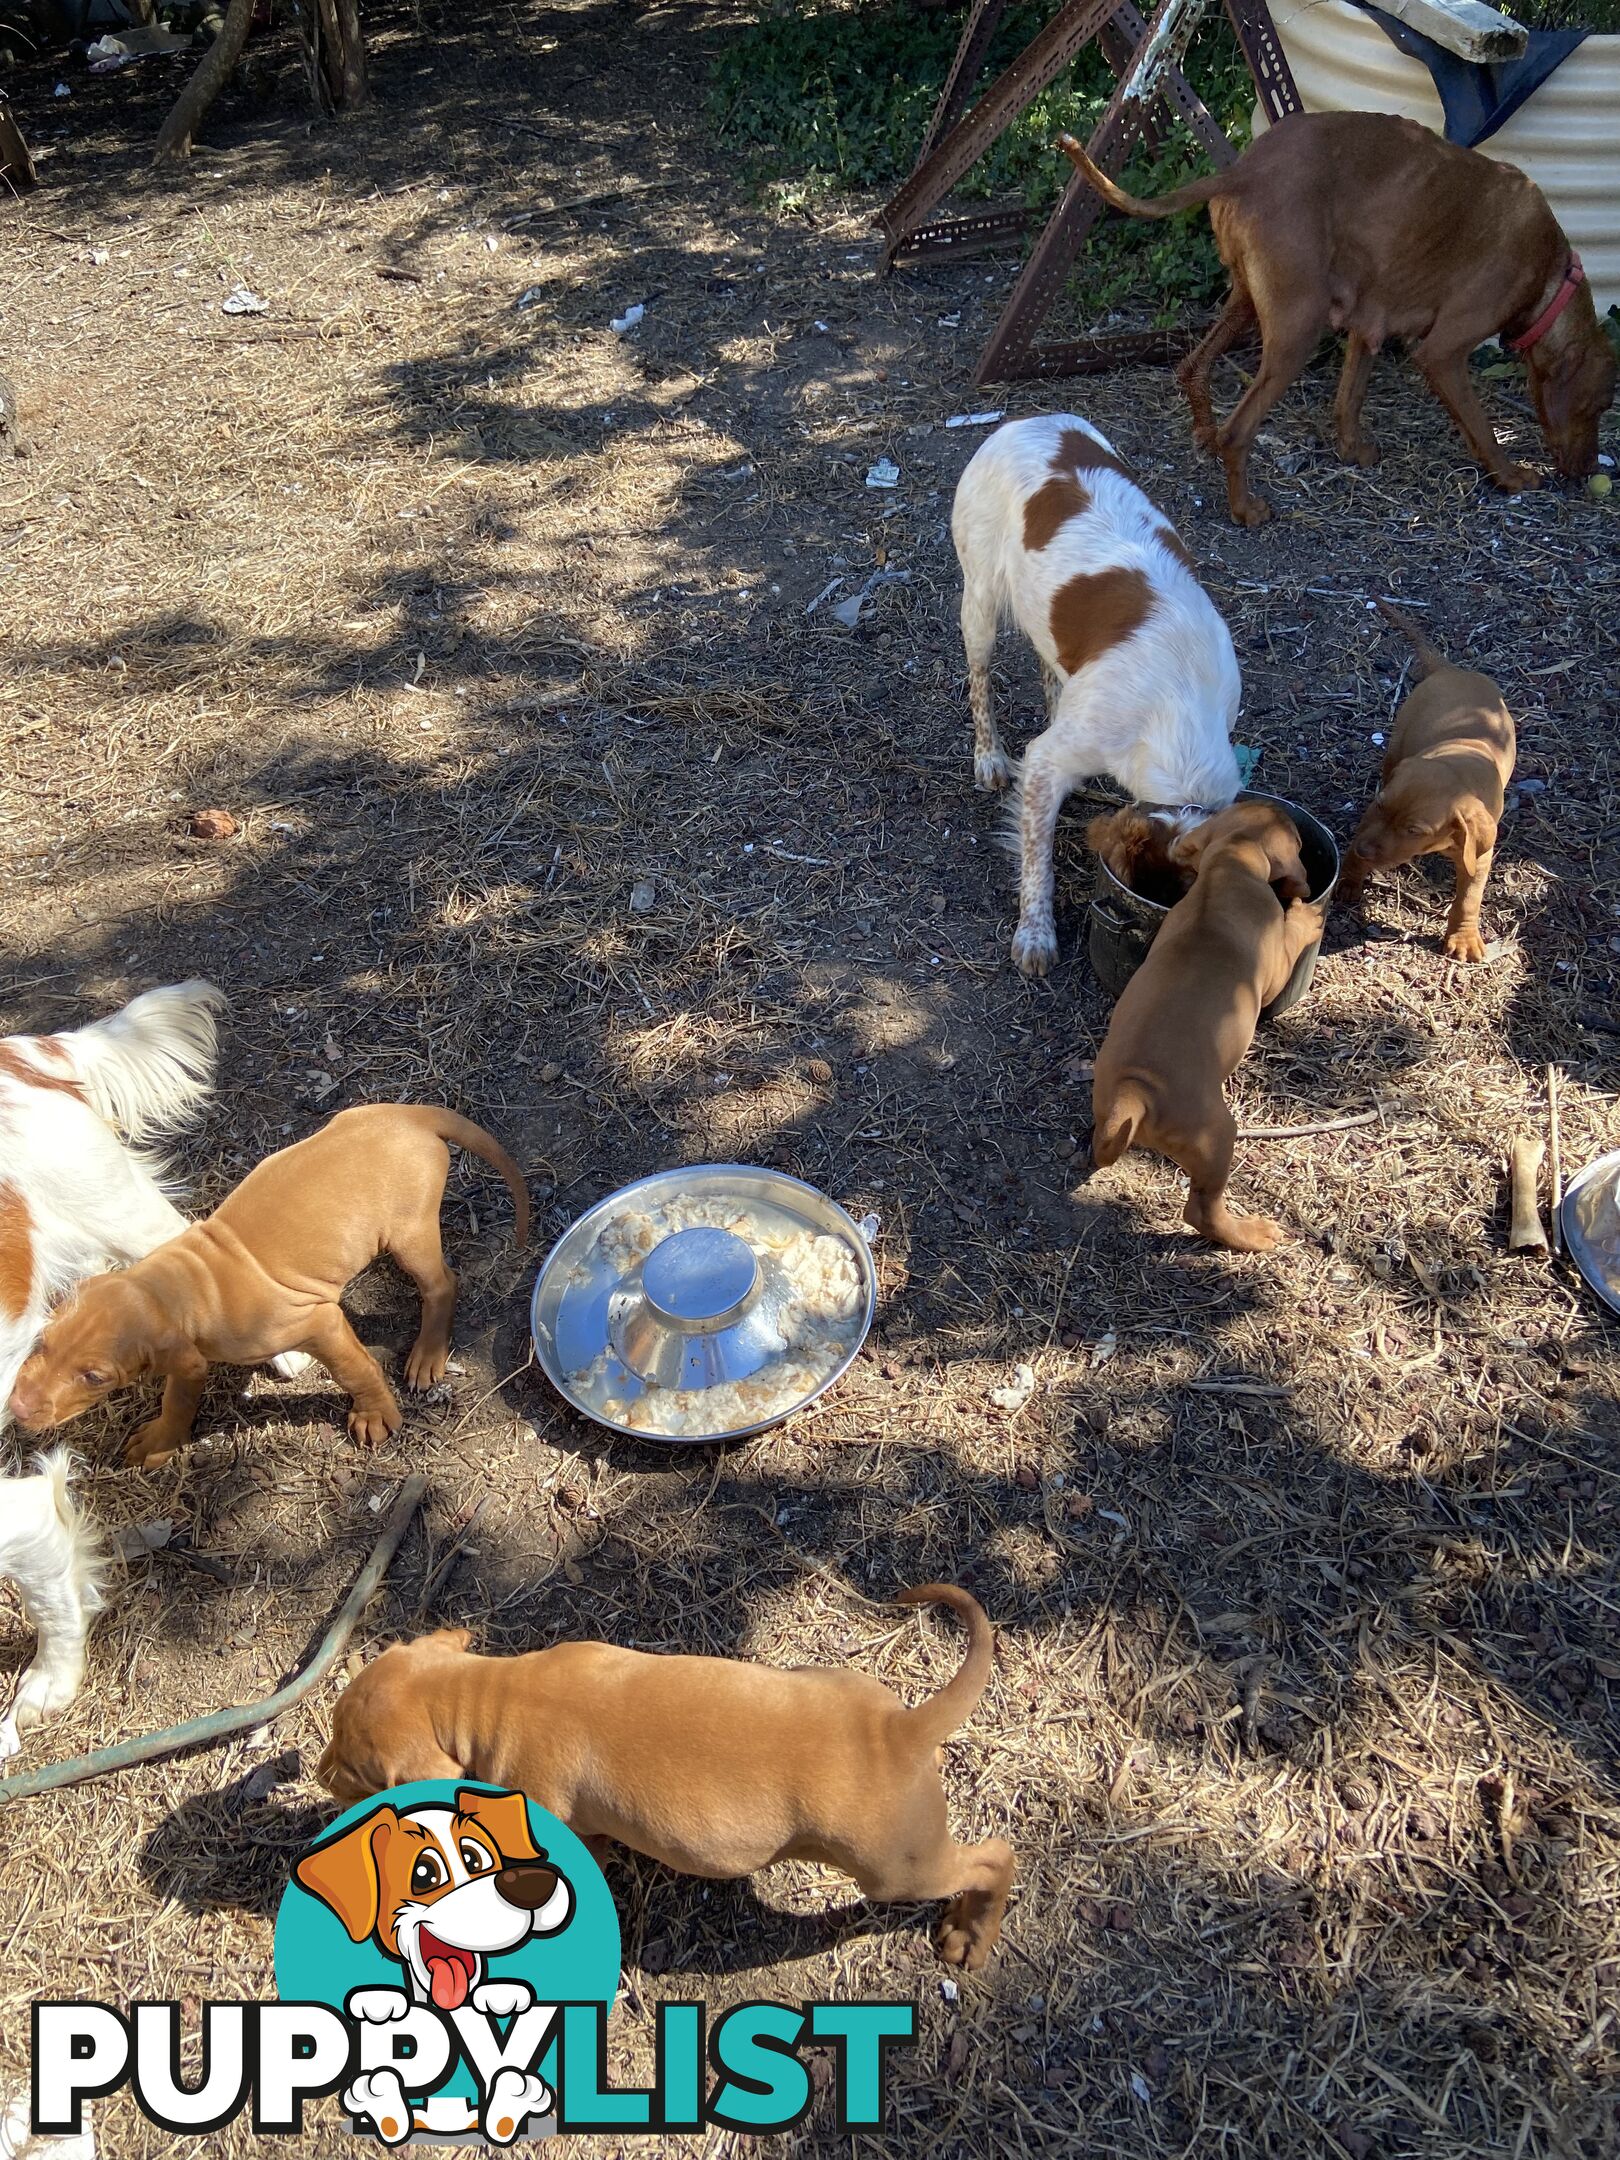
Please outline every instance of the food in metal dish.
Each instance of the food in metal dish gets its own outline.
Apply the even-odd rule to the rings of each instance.
[[[611,1346],[568,1379],[598,1415],[636,1431],[673,1438],[707,1435],[768,1422],[812,1396],[848,1357],[865,1310],[867,1290],[855,1255],[842,1239],[812,1228],[771,1204],[717,1197],[628,1206],[606,1223],[578,1268],[581,1281],[603,1267],[622,1280],[634,1275],[667,1237],[700,1228],[728,1231],[750,1248],[770,1277],[770,1329],[774,1349],[758,1369],[740,1378],[702,1387],[655,1386],[630,1375]]]

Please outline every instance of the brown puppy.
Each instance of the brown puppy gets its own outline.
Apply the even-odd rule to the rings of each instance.
[[[132,1466],[161,1464],[188,1440],[210,1362],[258,1364],[284,1351],[303,1350],[321,1361],[354,1400],[347,1427],[355,1440],[378,1441],[400,1426],[401,1409],[380,1368],[354,1334],[338,1302],[347,1283],[383,1252],[391,1253],[423,1296],[420,1332],[407,1360],[406,1381],[414,1389],[434,1385],[446,1370],[457,1284],[441,1252],[439,1217],[452,1141],[497,1168],[513,1195],[520,1246],[528,1235],[528,1197],[518,1168],[490,1134],[445,1108],[379,1104],[344,1110],[314,1135],[259,1164],[211,1215],[121,1272],[90,1278],[52,1319],[14,1384],[9,1408],[18,1422],[34,1431],[55,1426],[120,1388],[153,1374],[166,1378],[161,1413],[130,1436],[124,1457]]]
[[[1383,763],[1379,794],[1360,821],[1346,857],[1340,888],[1346,901],[1359,901],[1371,870],[1391,868],[1425,854],[1447,853],[1455,865],[1456,885],[1444,940],[1445,952],[1464,962],[1480,962],[1486,954],[1478,923],[1482,897],[1490,870],[1505,793],[1516,760],[1516,729],[1496,683],[1488,676],[1454,667],[1401,611],[1379,600],[1380,611],[1409,640],[1418,658],[1419,683],[1401,706]]]
[[[940,1957],[973,1970],[983,1965],[997,1937],[1013,1874],[1013,1850],[998,1838],[965,1848],[950,1836],[938,1765],[942,1743],[973,1711],[989,1675],[995,1638],[980,1605],[959,1587],[932,1584],[902,1593],[902,1604],[946,1604],[969,1629],[968,1653],[956,1676],[930,1700],[909,1709],[875,1678],[848,1668],[779,1670],[729,1659],[650,1655],[596,1642],[575,1642],[515,1658],[468,1655],[466,1630],[443,1631],[384,1651],[341,1695],[317,1774],[345,1804],[413,1780],[463,1777],[520,1790],[587,1840],[616,1841],[684,1873],[712,1879],[737,1879],[783,1858],[811,1858],[850,1874],[873,1900],[951,1900],[935,1935]]]
[[[1494,334],[1526,358],[1531,399],[1560,475],[1575,479],[1595,469],[1598,421],[1613,397],[1617,368],[1578,261],[1539,188],[1514,166],[1451,144],[1415,122],[1375,112],[1287,116],[1259,137],[1233,166],[1150,202],[1127,195],[1066,135],[1059,144],[1109,206],[1134,217],[1161,218],[1207,202],[1217,246],[1233,285],[1216,326],[1176,372],[1193,411],[1195,440],[1225,465],[1231,516],[1251,527],[1270,517],[1269,506],[1248,488],[1246,456],[1261,423],[1331,329],[1349,333],[1334,413],[1338,451],[1348,461],[1371,466],[1379,453],[1361,432],[1361,410],[1373,360],[1387,339],[1409,341],[1413,359],[1492,481],[1509,492],[1533,488],[1538,476],[1505,456],[1469,378],[1468,357]],[[1261,367],[1228,421],[1217,427],[1208,390],[1211,368],[1258,321],[1262,343]]]
[[[1174,861],[1197,872],[1191,892],[1170,910],[1146,958],[1121,995],[1095,1063],[1093,1161],[1107,1167],[1132,1147],[1148,1147],[1178,1163],[1192,1181],[1184,1219],[1215,1242],[1236,1251],[1271,1251],[1285,1235],[1269,1217],[1234,1217],[1223,1200],[1237,1132],[1222,1089],[1251,1044],[1261,1010],[1285,985],[1301,952],[1322,933],[1323,910],[1305,899],[1310,889],[1294,823],[1270,805],[1239,802],[1183,835],[1172,851]],[[1271,889],[1277,880],[1288,905]]]

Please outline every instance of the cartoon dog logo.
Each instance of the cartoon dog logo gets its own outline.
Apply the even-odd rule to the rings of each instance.
[[[386,1802],[337,1837],[307,1853],[294,1869],[297,1883],[336,1914],[353,1942],[371,1941],[402,1967],[406,1988],[358,1988],[347,1999],[351,2015],[384,2024],[405,2017],[412,2004],[428,2003],[451,2019],[465,2006],[490,2017],[516,2016],[535,2001],[526,1980],[488,1978],[488,1961],[532,1937],[557,1933],[567,1925],[575,1906],[573,1887],[533,1841],[523,1795],[457,1790],[453,1804],[418,1805],[401,1813]],[[350,2116],[367,2121],[387,2144],[399,2144],[415,2129],[439,2131],[465,2126],[412,2111],[398,2070],[389,2068],[358,2078],[341,2096]],[[530,2116],[547,2114],[555,2103],[547,2086],[535,2076],[503,2068],[486,2094],[478,2127],[498,2144],[510,2143]]]

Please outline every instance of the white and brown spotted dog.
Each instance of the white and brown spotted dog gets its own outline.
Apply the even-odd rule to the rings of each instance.
[[[487,1977],[488,1961],[534,1936],[555,1934],[567,1925],[575,1906],[571,1884],[534,1843],[522,1794],[462,1789],[451,1804],[422,1804],[401,1812],[385,1802],[342,1833],[309,1851],[294,1869],[299,1885],[335,1913],[353,1942],[370,1941],[401,1966],[405,1988],[361,1988],[347,1998],[350,2013],[371,2023],[397,2021],[414,2000],[452,2016],[464,2006],[499,2017],[516,2014],[534,2001],[526,1982]],[[368,2120],[385,2143],[396,2144],[430,2123],[415,2120],[399,2072],[391,2068],[364,2074],[345,2090],[342,2103],[352,2115]],[[548,2113],[553,2098],[539,2078],[503,2068],[485,2096],[479,2128],[499,2145],[510,2143],[529,2116]]]
[[[956,492],[951,528],[964,579],[961,618],[974,729],[974,771],[979,788],[999,791],[1013,776],[992,712],[989,670],[999,623],[1010,615],[1037,651],[1046,687],[1049,724],[1024,753],[1019,789],[1021,868],[1020,917],[1012,958],[1024,974],[1043,975],[1054,961],[1052,846],[1063,799],[1082,781],[1107,772],[1139,803],[1167,806],[1189,822],[1234,800],[1241,780],[1230,740],[1242,688],[1228,627],[1195,577],[1186,549],[1103,436],[1077,415],[1058,414],[1008,423],[991,435],[968,464]]]

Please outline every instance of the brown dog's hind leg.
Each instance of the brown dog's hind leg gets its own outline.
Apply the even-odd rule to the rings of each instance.
[[[398,1237],[388,1246],[393,1256],[416,1285],[423,1301],[419,1333],[407,1359],[405,1371],[406,1384],[413,1389],[431,1388],[443,1379],[447,1368],[457,1293],[457,1277],[444,1260],[437,1215],[412,1230],[408,1237]]]
[[[951,1901],[936,1930],[936,1949],[945,1961],[974,1971],[985,1963],[998,1934],[1013,1876],[1014,1854],[1000,1838],[965,1847],[950,1835],[944,1790],[937,1767],[940,1749],[913,1758],[915,1767],[886,1806],[873,1807],[856,1842],[819,1854],[853,1876],[868,1899],[886,1902]]]
[[[954,1849],[971,1871],[971,1880],[954,1895],[937,1925],[934,1940],[941,1961],[973,1971],[983,1967],[998,1937],[1013,1878],[1015,1854],[1005,1841],[991,1838],[976,1847]]]
[[[1270,1252],[1284,1241],[1285,1232],[1274,1220],[1260,1215],[1241,1217],[1230,1212],[1224,1197],[1235,1149],[1236,1126],[1229,1110],[1222,1104],[1218,1121],[1213,1119],[1204,1131],[1171,1148],[1162,1148],[1188,1175],[1192,1185],[1183,1219],[1213,1242],[1233,1251]]]
[[[916,1825],[898,1854],[889,1853],[849,1864],[865,1896],[879,1902],[919,1902],[951,1900],[935,1931],[936,1951],[945,1962],[973,1971],[983,1967],[997,1938],[1013,1877],[1014,1853],[1002,1839],[965,1847],[949,1836],[943,1791],[936,1783],[917,1811],[927,1818],[926,1826]]]
[[[1212,366],[1255,324],[1255,310],[1245,284],[1235,278],[1221,315],[1201,343],[1176,366],[1176,378],[1191,408],[1194,440],[1198,448],[1208,453],[1214,452],[1217,430],[1210,390]]]
[[[1334,423],[1336,444],[1340,458],[1365,469],[1377,466],[1380,454],[1378,448],[1365,434],[1361,424],[1363,403],[1376,351],[1375,347],[1357,331],[1352,330],[1349,335],[1334,407]]]
[[[403,1413],[379,1365],[355,1335],[341,1308],[334,1304],[319,1310],[302,1345],[326,1366],[340,1387],[352,1398],[347,1427],[351,1438],[363,1444],[377,1444],[400,1428]]]
[[[1317,265],[1296,247],[1293,261],[1279,247],[1278,235],[1271,234],[1257,247],[1245,249],[1246,281],[1258,317],[1262,343],[1261,363],[1252,383],[1214,439],[1226,472],[1230,512],[1236,522],[1252,528],[1271,516],[1269,504],[1248,489],[1247,460],[1252,441],[1267,414],[1305,368],[1328,325],[1328,305]]]

